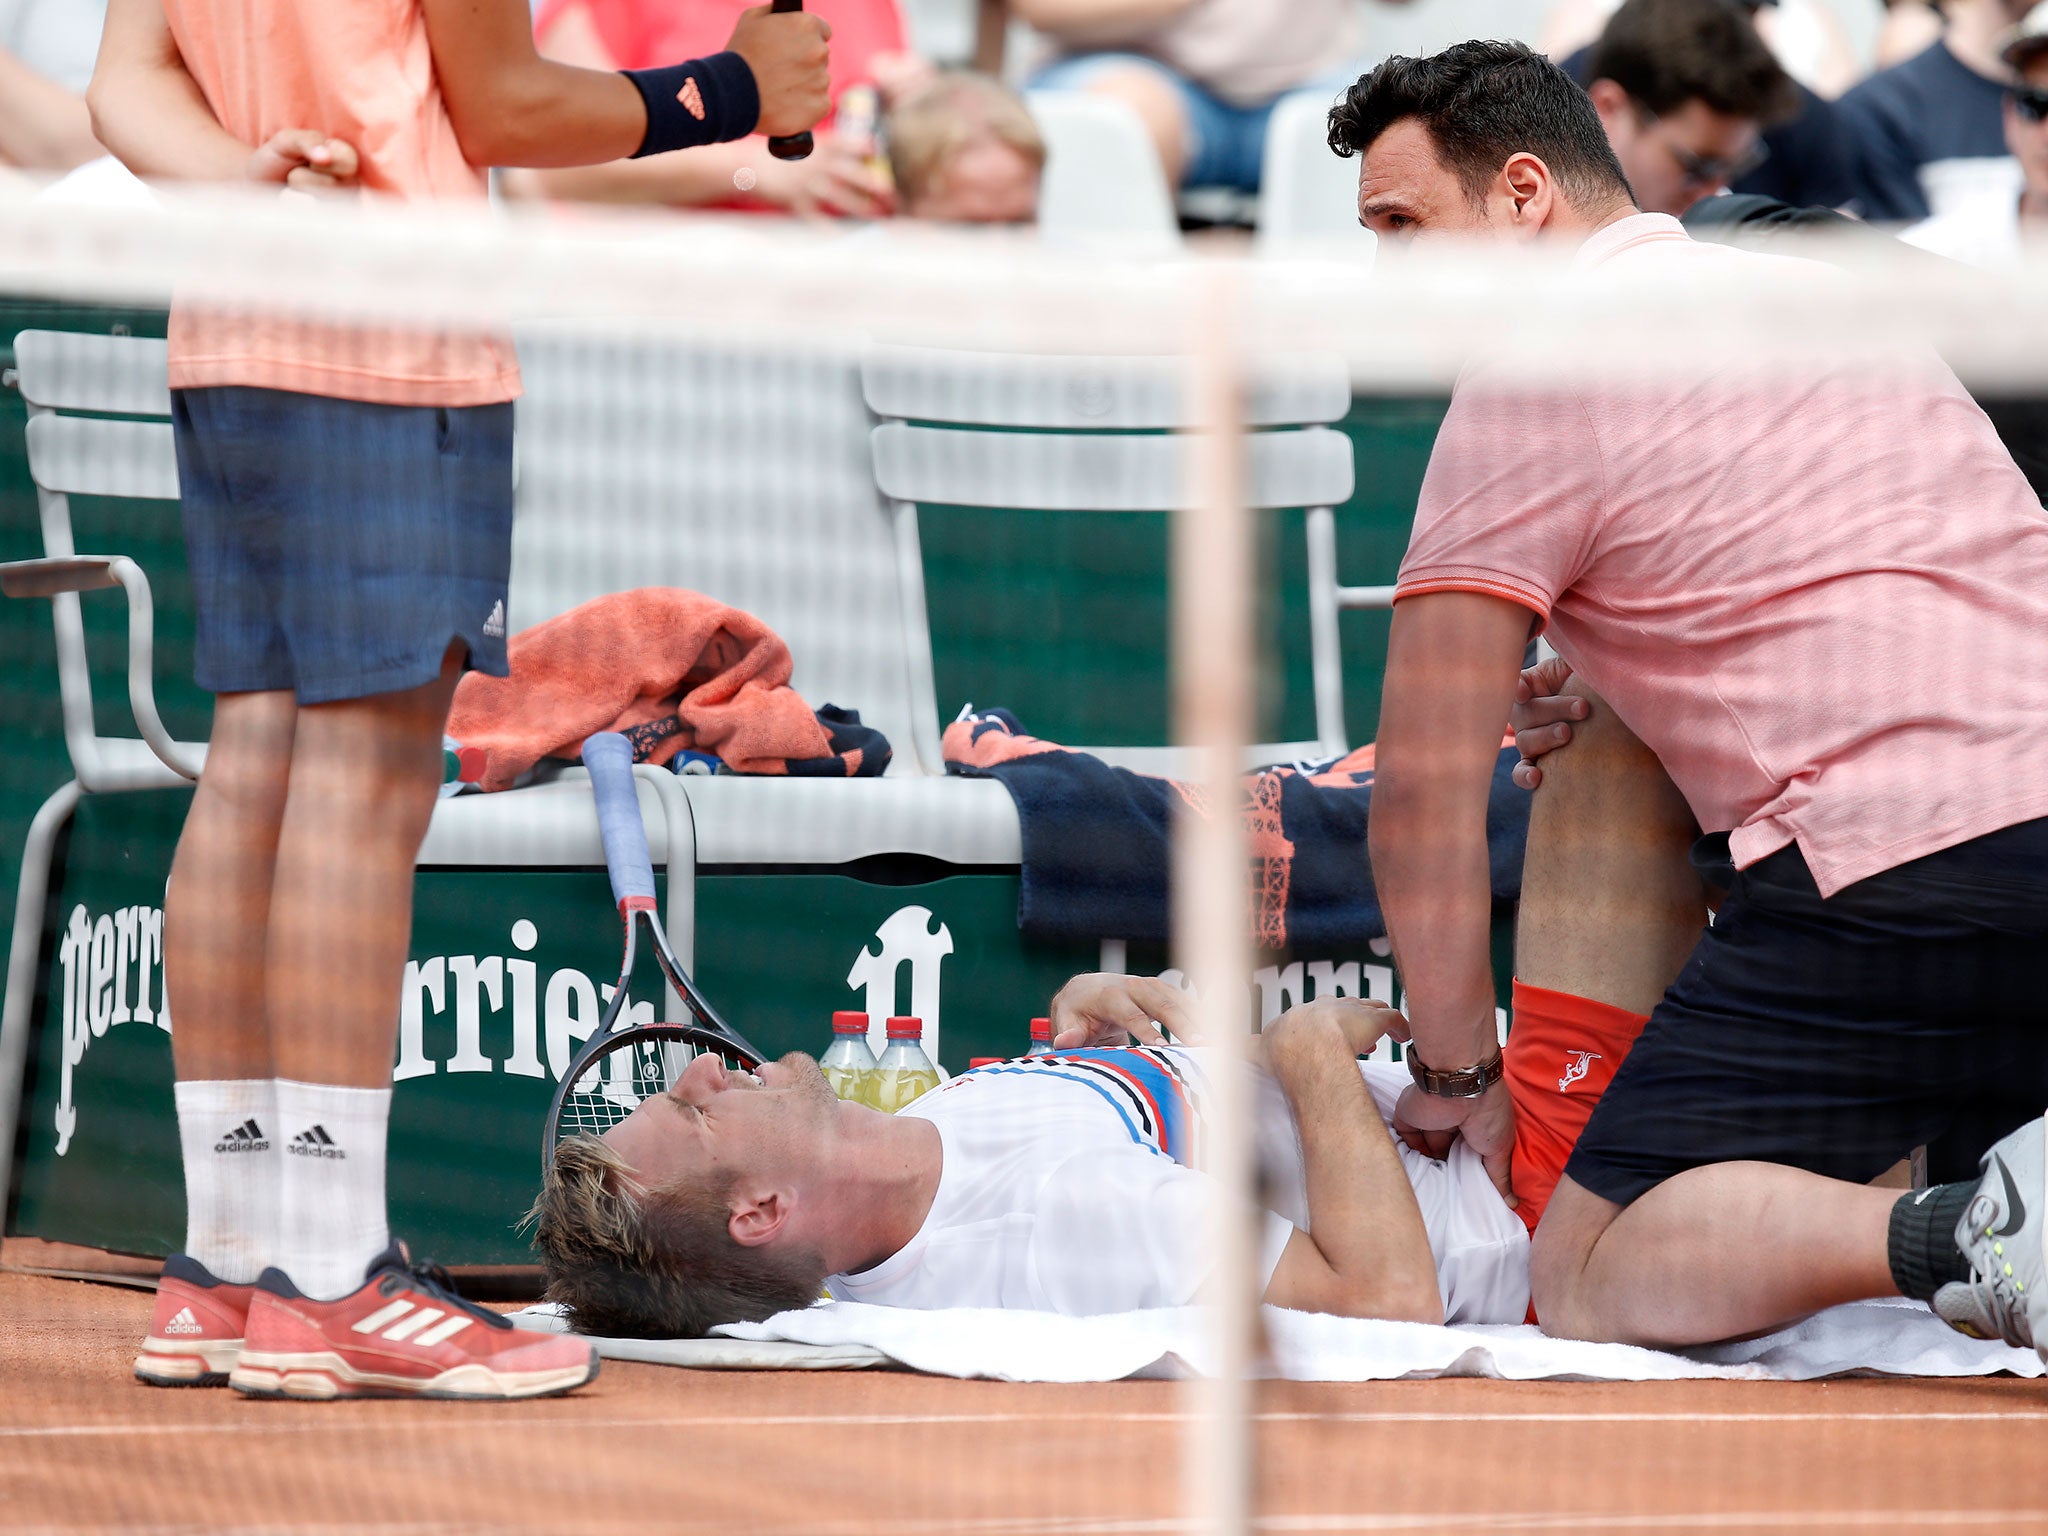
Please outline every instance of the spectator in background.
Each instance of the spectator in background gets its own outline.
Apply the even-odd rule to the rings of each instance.
[[[1746,6],[1759,33],[1782,67],[1806,90],[1830,101],[1854,84],[1865,73],[1836,13],[1826,0],[1747,0]],[[1558,0],[1546,14],[1537,50],[1562,61],[1590,46],[1621,0]],[[1921,0],[1907,0],[1922,10]],[[1932,33],[1917,46],[1932,40]]]
[[[809,217],[877,218],[893,213],[896,199],[876,156],[871,93],[866,123],[848,123],[848,91],[895,93],[923,78],[928,68],[910,54],[898,0],[810,0],[806,8],[829,24],[835,119],[815,132],[815,148],[807,160],[788,162],[773,159],[761,137],[596,166],[507,173],[503,182],[509,195],[579,201],[784,212]],[[742,12],[760,0],[536,0],[535,35],[541,53],[560,62],[604,70],[633,69],[718,52]]]
[[[1990,195],[1909,228],[1901,237],[1912,245],[1983,268],[2008,268],[2018,265],[2027,244],[2048,245],[2048,0],[2043,0],[2013,32],[2000,54],[2016,75],[2007,91],[2003,108],[2003,138],[2012,157],[2015,185],[2002,198]]]
[[[1082,0],[1011,0],[1010,12],[1043,33],[1063,55],[1029,81],[1033,89],[1074,89],[1105,96],[1130,106],[1147,127],[1171,186],[1225,186],[1247,192],[1258,191],[1267,125],[1277,99],[1296,90],[1327,86],[1332,97],[1351,83],[1363,44],[1362,18],[1355,0]]]
[[[1843,97],[1838,108],[1849,143],[1855,194],[1851,209],[1870,221],[1906,223],[1952,212],[1978,200],[2008,197],[2015,183],[2003,127],[2005,93],[2012,73],[1998,53],[2010,29],[2024,18],[2031,0],[1948,0],[1943,37],[1910,60],[1875,75]]]
[[[1790,118],[1763,127],[1761,141],[1765,157],[1728,185],[1730,191],[1767,197],[1797,205],[1840,206],[1852,195],[1847,146],[1834,105],[1788,69],[1799,106]],[[1563,68],[1583,85],[1594,79],[1588,68],[1594,45],[1589,45],[1563,61]],[[1755,25],[1763,14],[1776,10],[1776,0],[1729,0]]]
[[[83,93],[91,78],[105,14],[105,0],[0,0],[0,172],[9,169],[42,172],[65,172],[104,153],[93,133]]]
[[[1585,86],[1642,211],[1679,215],[1702,198],[1721,191],[1767,162],[1763,128],[1790,119],[1799,110],[1798,90],[1770,53],[1743,12],[1729,0],[1625,0],[1591,48],[1564,63],[1565,70]]]
[[[884,115],[884,137],[902,216],[935,222],[1027,225],[1036,223],[1040,183],[1046,160],[1046,145],[1023,99],[991,76],[964,70],[945,70],[910,91]]]

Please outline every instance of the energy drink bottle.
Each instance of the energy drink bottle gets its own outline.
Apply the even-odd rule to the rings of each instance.
[[[874,1105],[878,1066],[876,1059],[866,1040],[868,1016],[860,1011],[835,1011],[832,1017],[833,1041],[819,1059],[821,1071],[835,1095],[840,1099]]]
[[[875,1107],[889,1113],[895,1113],[938,1085],[939,1073],[922,1048],[923,1021],[915,1016],[893,1016],[886,1021],[887,1043],[878,1065]]]

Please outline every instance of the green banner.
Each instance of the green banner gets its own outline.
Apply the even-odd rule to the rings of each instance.
[[[602,870],[427,870],[418,877],[414,948],[402,995],[388,1179],[394,1229],[446,1263],[521,1263],[529,1252],[516,1227],[537,1186],[539,1130],[554,1082],[602,1014],[616,976],[620,932]],[[183,1202],[172,1098],[171,1029],[162,980],[162,888],[188,794],[161,791],[86,799],[77,815],[54,913],[40,1036],[24,1118],[25,1160],[15,1229],[25,1234],[143,1253],[171,1252],[182,1239]],[[1069,975],[1100,965],[1096,946],[1031,943],[1016,930],[1018,876],[978,871],[898,884],[828,873],[711,873],[700,875],[697,894],[697,979],[714,1003],[766,1051],[822,1050],[835,1008],[920,1015],[936,1058],[957,1073],[974,1057],[1019,1055],[1028,1044],[1028,1023]],[[1372,947],[1344,957],[1267,957],[1247,997],[1247,1023],[1331,992],[1398,1000],[1398,983],[1386,958]],[[628,997],[635,1015],[651,1020],[663,1007],[657,973],[646,965]],[[1133,946],[1132,969],[1162,970],[1166,956]]]

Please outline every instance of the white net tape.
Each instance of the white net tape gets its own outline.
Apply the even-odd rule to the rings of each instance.
[[[1873,239],[1818,238],[1807,247],[1837,272],[1762,283],[1745,270],[1671,289],[1613,281],[1577,268],[1566,251],[1435,246],[1370,264],[1203,254],[1165,261],[1120,260],[995,233],[917,230],[846,235],[742,218],[687,219],[580,211],[571,217],[237,196],[216,191],[155,194],[154,206],[110,208],[46,202],[0,187],[0,292],[84,301],[231,304],[298,316],[456,327],[556,321],[641,334],[670,327],[742,338],[751,346],[854,347],[879,337],[903,344],[1104,354],[1184,352],[1221,280],[1237,287],[1245,355],[1274,361],[1299,352],[1343,355],[1356,382],[1373,390],[1445,387],[1477,352],[1503,350],[1544,357],[1547,372],[1696,368],[1718,357],[1838,357],[1843,351],[1929,343],[1972,383],[2018,387],[2048,374],[2048,258],[2010,272],[1982,272]]]

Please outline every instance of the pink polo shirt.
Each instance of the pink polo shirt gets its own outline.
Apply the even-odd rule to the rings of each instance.
[[[465,160],[438,87],[420,0],[164,0],[167,18],[185,65],[222,127],[252,150],[284,128],[314,128],[356,147],[361,185],[372,192],[405,199],[478,200],[486,194],[485,174]],[[175,388],[235,385],[263,387],[384,404],[462,406],[508,401],[521,391],[510,341],[486,334],[399,327],[333,327],[263,312],[196,312],[174,303],[168,329],[170,384]]]
[[[1449,589],[1485,593],[1527,606],[1547,623],[1551,643],[1660,757],[1705,831],[1727,831],[1738,868],[1797,841],[1823,895],[1894,866],[2048,812],[2048,517],[1983,414],[1944,364],[1926,354],[1882,370],[1864,362],[1795,372],[1722,367],[1693,380],[1578,390],[1537,388],[1476,367],[1459,380],[1431,457],[1396,598]],[[1579,261],[1623,280],[1667,283],[1753,271],[1759,280],[1826,280],[1826,268],[1692,241],[1672,217],[1642,213],[1607,226],[1585,242]]]

